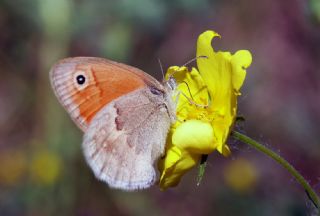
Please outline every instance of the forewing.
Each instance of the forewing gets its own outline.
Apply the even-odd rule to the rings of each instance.
[[[150,100],[149,93],[149,89],[145,88],[133,92],[117,99],[110,103],[99,112],[96,115],[90,124],[84,137],[83,148],[86,159],[97,178],[108,183],[110,187],[131,190],[146,188],[151,186],[156,179],[156,172],[153,165],[163,152],[167,133],[170,126],[170,117],[164,105],[159,99],[160,103]]]
[[[78,125],[84,132],[92,119],[100,109],[113,100],[125,94],[146,86],[151,85],[159,86],[160,84],[151,76],[136,68],[101,58],[89,57],[77,57],[75,58],[69,58],[62,60],[52,67],[50,74],[51,84],[58,99],[68,112],[77,125]],[[85,82],[81,85],[77,82],[77,78],[80,74],[85,78]]]

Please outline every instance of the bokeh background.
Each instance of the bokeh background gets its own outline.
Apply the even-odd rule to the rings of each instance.
[[[214,49],[234,52],[239,49],[249,49],[253,55],[253,63],[249,69],[239,102],[239,113],[247,119],[237,129],[262,142],[285,157],[306,177],[319,193],[320,187],[320,36],[320,0],[244,0],[240,1],[204,0],[120,0],[116,1],[100,0],[54,0],[0,0],[0,215],[45,215],[168,215],[265,216],[273,215],[288,216],[312,215],[315,211],[304,191],[284,169],[270,159],[243,144],[230,140],[233,155],[227,159],[216,153],[210,155],[205,176],[200,186],[196,186],[197,168],[187,174],[178,187],[162,192],[156,187],[145,191],[129,193],[109,189],[106,185],[96,180],[84,160],[81,150],[81,133],[71,121],[54,96],[50,86],[48,75],[49,69],[57,60],[71,56],[99,56],[126,63],[138,67],[160,79],[162,75],[157,59],[160,58],[165,68],[171,65],[181,65],[195,57],[196,39],[201,32],[211,29],[220,33],[223,37],[214,41]]]

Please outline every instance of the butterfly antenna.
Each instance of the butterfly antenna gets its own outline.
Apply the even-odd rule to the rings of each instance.
[[[203,58],[207,59],[210,57],[206,56],[198,56],[190,60],[181,66],[182,67],[186,67],[186,66],[199,58]],[[174,77],[172,76],[178,71],[174,71],[171,75],[170,73],[170,77]],[[160,67],[161,65],[160,59],[158,59],[160,63]]]
[[[160,67],[163,78],[164,81],[165,77],[162,64],[160,58],[158,58],[158,60]]]
[[[192,95],[191,92],[190,88],[187,82],[185,81],[182,82],[185,83],[188,89],[188,91],[192,100],[194,100]]]
[[[208,56],[198,56],[190,60],[181,66],[186,66],[193,62],[199,58],[204,58],[208,59]]]

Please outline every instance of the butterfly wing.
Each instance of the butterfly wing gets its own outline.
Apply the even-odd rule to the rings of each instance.
[[[140,88],[143,88],[147,86],[156,86],[157,88],[161,88],[160,83],[151,76],[136,68],[126,65],[105,59],[92,57],[77,57],[75,58],[68,58],[60,61],[51,69],[50,73],[51,83],[55,93],[60,102],[68,112],[76,124],[84,131],[87,129],[89,123],[99,110],[114,99]]]
[[[166,135],[171,123],[175,119],[174,104],[171,99],[171,90],[167,89],[151,76],[136,68],[104,59],[89,57],[77,57],[65,59],[59,62],[50,71],[52,86],[58,99],[68,112],[77,125],[85,132],[83,144],[84,153],[87,161],[97,177],[106,182],[112,187],[130,190],[149,187],[155,181],[156,173],[153,167],[154,163],[163,152],[166,139]]]
[[[146,86],[146,88],[140,89],[116,99],[103,108],[93,119],[84,135],[83,148],[86,159],[97,178],[108,183],[110,187],[131,190],[146,188],[152,185],[156,178],[156,172],[153,166],[155,162],[163,152],[167,134],[171,121],[171,115],[168,109],[168,102],[171,103],[171,99],[159,94]]]

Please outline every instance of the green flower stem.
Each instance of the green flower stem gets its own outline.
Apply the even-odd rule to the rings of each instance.
[[[295,178],[301,185],[305,190],[308,196],[318,210],[320,205],[319,197],[306,180],[291,164],[279,155],[270,149],[247,136],[238,132],[234,131],[231,134],[234,138],[240,141],[249,145],[259,151],[265,154],[273,159],[285,168],[291,175],[295,177]],[[320,215],[320,211],[319,210],[319,215]]]

